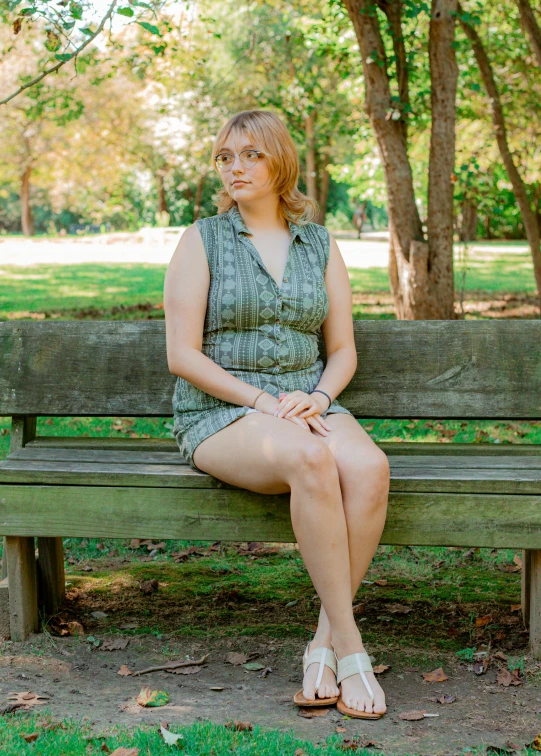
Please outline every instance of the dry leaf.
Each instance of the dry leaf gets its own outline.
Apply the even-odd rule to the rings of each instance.
[[[420,720],[424,719],[425,710],[413,710],[411,711],[403,712],[399,714],[399,719],[407,721],[413,721]]]
[[[183,739],[184,736],[181,734],[175,734],[171,732],[166,728],[162,725],[159,730],[164,740],[167,745],[176,745],[177,741]]]
[[[365,605],[362,603],[360,603],[353,606],[353,614],[354,616],[358,616],[363,614],[365,609]]]
[[[541,751],[541,732],[540,734],[536,736],[532,742],[527,747],[537,751]]]
[[[83,626],[80,622],[76,621],[68,621],[67,624],[69,634],[75,636],[84,635],[85,633]]]
[[[456,697],[453,695],[442,695],[441,697],[434,699],[437,702],[441,704],[450,704],[456,701]]]
[[[34,742],[39,737],[39,733],[37,732],[32,732],[34,733],[26,734],[21,734],[21,738],[22,737],[28,742]]]
[[[121,747],[114,750],[109,756],[139,756],[140,752],[138,748],[127,748]]]
[[[116,650],[124,650],[129,643],[129,638],[110,638],[105,640],[101,646],[101,650],[115,651]]]
[[[229,729],[237,731],[252,731],[254,726],[250,723],[237,720],[227,722],[224,726]]]
[[[140,589],[144,594],[148,595],[158,590],[159,585],[157,579],[151,579],[146,581],[142,581],[139,585]]]
[[[194,665],[192,666],[181,667],[173,668],[166,668],[165,671],[169,673],[180,675],[190,675],[199,673],[203,667]]]
[[[297,714],[302,717],[310,719],[312,718],[326,716],[332,709],[325,707],[317,707],[309,708],[299,707]]]
[[[397,603],[392,604],[386,604],[385,606],[390,613],[397,614],[407,614],[412,611],[410,607]]]
[[[377,674],[382,674],[386,671],[391,668],[391,665],[379,664],[381,665],[376,665],[373,669],[374,674],[379,675]]]
[[[521,611],[522,607],[523,606],[519,603],[520,604],[515,604],[511,605],[510,611],[513,612]]]
[[[507,687],[511,685],[521,685],[522,681],[519,677],[519,673],[516,668],[512,674],[507,668],[503,668],[499,670],[497,680],[497,684]]]
[[[442,682],[448,679],[441,667],[437,669],[427,673],[422,673],[423,678],[427,682]]]
[[[338,733],[343,733],[347,732],[347,729],[344,727],[338,726],[335,728],[335,732]]]
[[[378,579],[373,581],[375,585],[382,586],[386,586],[388,582],[386,579]]]
[[[513,561],[519,570],[521,570],[523,564],[522,559],[519,555],[515,555],[513,558]]]
[[[127,676],[132,675],[132,671],[125,665],[121,665],[121,666],[117,672],[118,675],[123,676]]]
[[[49,696],[44,696],[28,691],[26,692],[11,692],[7,699],[16,704],[25,708],[28,708],[35,705],[45,704],[49,700]]]
[[[493,618],[492,615],[484,615],[486,616],[476,618],[476,619],[475,623],[476,627],[483,627],[487,625],[491,622]]]
[[[226,663],[228,663],[235,666],[239,666],[246,663],[248,660],[248,655],[241,653],[235,652],[231,652],[226,655],[225,659]]]

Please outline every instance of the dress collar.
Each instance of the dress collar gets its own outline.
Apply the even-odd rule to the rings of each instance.
[[[237,205],[233,205],[227,212],[228,215],[233,225],[238,232],[250,233],[241,215]],[[288,221],[289,229],[293,240],[298,234],[302,241],[309,243],[308,235],[306,229],[302,226],[291,221]]]

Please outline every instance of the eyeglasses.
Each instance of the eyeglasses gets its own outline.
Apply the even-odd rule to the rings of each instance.
[[[238,156],[243,166],[249,169],[254,167],[257,163],[260,155],[265,155],[265,152],[258,150],[248,149],[242,151]],[[221,153],[214,158],[217,166],[220,171],[227,171],[231,169],[234,162],[235,156],[229,153]]]

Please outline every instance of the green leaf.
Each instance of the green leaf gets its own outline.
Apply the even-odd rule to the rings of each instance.
[[[81,32],[90,36],[94,34],[94,31],[88,27],[84,27],[80,28],[80,30]]]
[[[159,36],[161,36],[159,29],[155,26],[147,22],[141,21],[137,21],[138,24],[148,31]]]
[[[62,61],[68,61],[73,57],[72,54],[57,54],[56,53],[55,58]]]
[[[128,17],[132,17],[134,16],[134,12],[132,8],[128,7],[122,7],[117,9],[117,13],[124,16]]]
[[[265,668],[265,665],[259,662],[249,662],[243,665],[246,670],[251,671],[257,671],[261,670]]]
[[[78,20],[82,19],[83,12],[83,8],[82,5],[76,2],[71,2],[70,5],[70,12],[73,17],[74,18]]]
[[[63,21],[62,25],[64,29],[69,30],[71,30],[75,25],[75,20],[71,20],[67,21]]]
[[[149,707],[157,707],[161,706],[166,705],[169,699],[168,693],[164,691],[154,691],[151,698],[147,701],[146,706]]]

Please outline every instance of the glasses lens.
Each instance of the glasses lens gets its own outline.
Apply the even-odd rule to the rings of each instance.
[[[222,170],[231,168],[234,160],[233,156],[229,154],[224,153],[216,156],[216,163],[221,171]]]
[[[258,155],[257,151],[251,150],[247,150],[240,153],[240,158],[243,163],[246,167],[250,167],[256,164],[258,160]]]
[[[239,156],[241,162],[245,167],[250,168],[254,166],[258,161],[258,152],[254,150],[246,150],[241,152]],[[215,158],[217,166],[221,170],[230,170],[234,161],[234,155],[227,153],[222,153]]]

